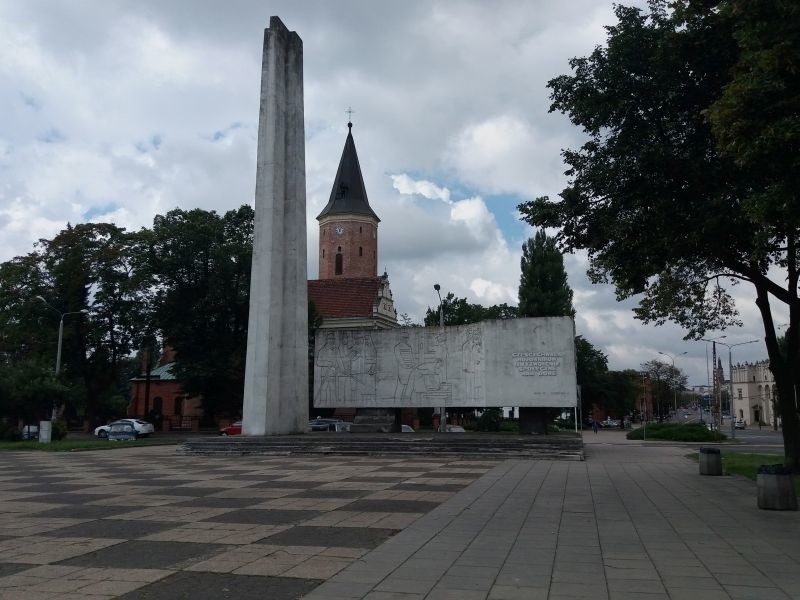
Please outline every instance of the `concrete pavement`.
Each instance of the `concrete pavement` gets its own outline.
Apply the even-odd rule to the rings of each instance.
[[[800,513],[758,511],[754,482],[737,477],[701,477],[696,463],[685,458],[691,447],[625,441],[623,431],[586,433],[586,462],[526,460],[492,461],[437,461],[435,457],[402,459],[315,457],[202,457],[177,455],[168,447],[57,455],[49,453],[3,454],[4,469],[0,474],[0,599],[133,598],[306,598],[311,600],[574,599],[800,599]]]
[[[800,513],[758,511],[754,483],[739,477],[701,477],[696,463],[685,458],[690,449],[676,445],[650,445],[625,440],[622,431],[585,434],[587,462],[507,461],[305,596],[309,600],[365,599],[370,600],[475,600],[598,599],[685,600],[800,598]]]

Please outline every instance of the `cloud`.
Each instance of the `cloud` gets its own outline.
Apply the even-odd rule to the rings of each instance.
[[[421,195],[429,199],[436,199],[451,205],[450,196],[450,191],[445,187],[440,187],[427,180],[414,180],[406,174],[390,175],[393,182],[393,187],[402,194],[416,194]]]
[[[185,0],[94,3],[90,12],[81,3],[42,0],[0,3],[0,220],[0,261],[31,251],[36,239],[52,237],[69,222],[105,219],[132,230],[152,223],[153,216],[177,207],[225,211],[253,201],[263,33],[272,13],[303,38],[306,141],[305,149],[309,274],[316,277],[317,215],[328,200],[347,132],[345,108],[354,106],[353,131],[371,205],[382,220],[379,229],[379,270],[388,269],[399,310],[421,320],[427,307],[438,303],[432,284],[481,304],[516,303],[521,244],[533,231],[508,215],[510,206],[540,195],[556,195],[565,185],[560,151],[581,144],[581,134],[561,115],[549,113],[548,80],[567,71],[570,57],[586,55],[606,37],[603,26],[613,22],[613,2],[590,0],[493,3],[490,11],[481,1],[376,3],[366,11],[361,1],[230,0],[226,5]],[[578,332],[607,353],[614,368],[633,367],[663,352],[691,351],[682,361],[691,371],[690,380],[705,379],[705,344],[682,342],[683,332],[673,325],[660,328],[644,325],[632,317],[633,301],[618,303],[611,285],[591,285],[586,278],[586,255],[566,256],[569,281],[574,290]],[[736,342],[763,336],[750,288],[738,286],[744,329],[727,333]],[[736,348],[733,360],[765,356],[762,343]]]

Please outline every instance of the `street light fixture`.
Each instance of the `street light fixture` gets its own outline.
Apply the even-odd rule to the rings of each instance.
[[[757,338],[756,340],[752,340],[735,344],[729,344],[722,342],[718,342],[722,345],[727,347],[729,351],[729,405],[731,425],[731,437],[735,439],[735,423],[733,403],[733,389],[732,366],[732,348],[738,346],[758,342]]]
[[[61,360],[63,336],[63,329],[64,319],[66,316],[80,314],[88,314],[88,310],[84,309],[77,311],[72,311],[63,313],[48,303],[45,298],[38,294],[35,299],[42,302],[47,307],[57,313],[60,317],[58,333],[57,353],[56,360],[55,373],[56,377],[59,375],[61,367]],[[51,420],[55,420],[57,411],[57,407],[54,400]]]
[[[659,351],[658,353],[662,355],[666,356],[670,358],[672,362],[673,372],[675,371],[675,358],[683,355],[687,354],[687,350],[675,356],[673,356],[668,353],[663,352]],[[677,415],[677,388],[678,387],[674,386],[674,411]]]
[[[437,293],[439,300],[439,323],[441,328],[444,329],[443,304],[442,298],[440,293],[441,287],[438,283],[434,284],[434,289]],[[446,406],[442,406],[440,409],[440,422],[439,431],[445,433],[447,432],[446,425]]]

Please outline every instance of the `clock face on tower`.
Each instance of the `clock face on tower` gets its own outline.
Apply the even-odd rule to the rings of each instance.
[[[335,231],[338,235],[342,235],[344,232],[344,227],[340,225],[338,226],[336,226]]]

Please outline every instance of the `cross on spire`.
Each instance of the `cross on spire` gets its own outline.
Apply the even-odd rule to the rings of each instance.
[[[345,111],[348,115],[348,122],[347,124],[349,129],[352,129],[352,115],[355,111],[354,112],[350,106],[349,106],[347,110]]]

